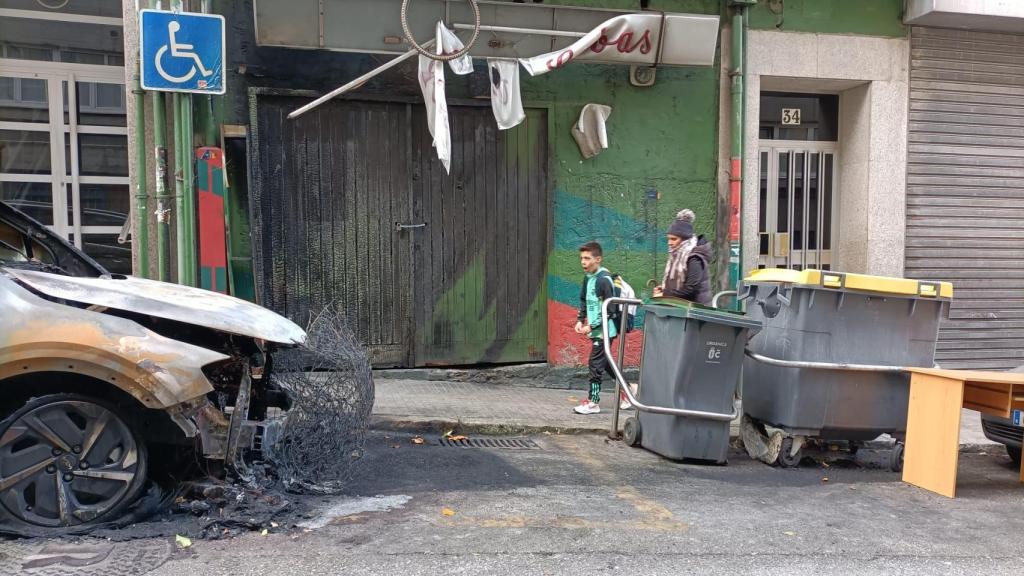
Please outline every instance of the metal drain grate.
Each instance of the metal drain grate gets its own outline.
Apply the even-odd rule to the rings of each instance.
[[[446,447],[469,448],[482,448],[501,449],[524,450],[539,450],[540,446],[530,439],[522,438],[469,438],[457,440],[452,440],[448,438],[442,438],[438,440],[438,445]]]

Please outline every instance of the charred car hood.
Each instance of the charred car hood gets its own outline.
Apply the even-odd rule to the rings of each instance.
[[[282,344],[295,345],[303,343],[307,337],[304,330],[289,320],[267,309],[243,300],[210,291],[163,282],[123,276],[91,278],[66,276],[28,270],[4,268],[5,272],[37,291],[54,298],[132,312]]]

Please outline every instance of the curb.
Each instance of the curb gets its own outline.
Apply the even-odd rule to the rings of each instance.
[[[521,436],[547,434],[552,435],[583,435],[587,434],[608,435],[610,423],[600,426],[561,426],[484,422],[467,422],[449,419],[413,419],[409,417],[372,415],[369,424],[369,429],[373,431],[422,434],[437,434],[442,435],[448,432],[470,435],[499,436]],[[995,443],[980,444],[975,443],[960,444],[959,453],[987,453],[994,450],[1001,454],[1004,449],[1002,444]],[[730,441],[733,442],[739,438],[738,431],[730,428]]]
[[[410,419],[406,417],[374,416],[369,421],[369,429],[375,431],[427,434],[444,434],[450,431],[461,434],[468,434],[498,436],[520,436],[538,434],[569,435],[596,434],[608,435],[609,425],[601,426],[559,426],[506,423],[469,422],[447,419]]]
[[[373,375],[374,380],[407,380],[435,382],[457,382],[527,388],[556,389],[565,390],[584,389],[588,383],[588,372],[586,368],[558,366],[552,366],[548,364],[527,364],[488,368],[433,368],[387,369],[374,370]],[[622,370],[627,381],[636,381],[640,375],[636,367],[628,367]],[[602,391],[614,391],[614,381],[604,380],[602,384]]]

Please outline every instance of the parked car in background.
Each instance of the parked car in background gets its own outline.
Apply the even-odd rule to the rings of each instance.
[[[274,439],[274,425],[265,419],[269,408],[289,408],[289,396],[274,385],[270,376],[272,352],[304,343],[306,332],[290,321],[250,302],[199,289],[108,273],[101,265],[17,209],[0,202],[0,525],[56,532],[117,519],[144,489],[154,447],[180,445],[206,459],[240,467],[245,457]]]
[[[1021,464],[1022,450],[1024,443],[1024,427],[1019,424],[1015,424],[1013,420],[982,414],[981,421],[984,434],[989,439],[1004,445],[1009,456],[1019,468]],[[1024,373],[1024,365],[1010,371],[1016,373]]]

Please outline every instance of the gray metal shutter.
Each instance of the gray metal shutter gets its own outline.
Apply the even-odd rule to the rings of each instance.
[[[942,326],[936,361],[944,368],[1007,369],[1024,364],[1024,36],[925,28],[912,29],[907,191],[906,275],[911,278],[953,281],[956,295],[947,321]]]

